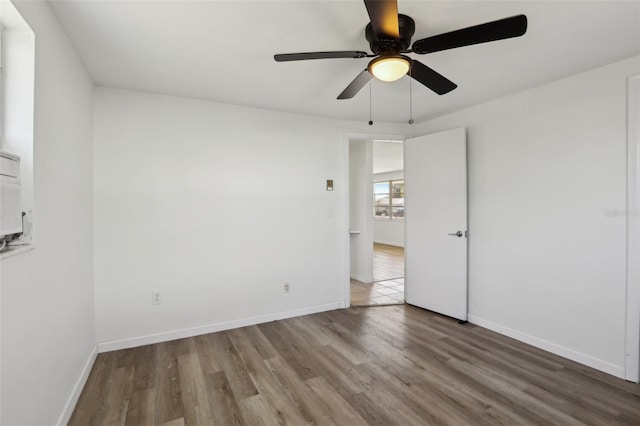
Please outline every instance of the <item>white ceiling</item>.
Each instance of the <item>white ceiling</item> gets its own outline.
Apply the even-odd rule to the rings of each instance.
[[[52,0],[51,5],[97,84],[340,119],[369,121],[369,91],[366,86],[354,99],[338,101],[336,97],[367,64],[367,59],[339,59],[276,63],[272,54],[308,51],[369,50],[363,33],[369,17],[362,1],[230,1],[138,0],[132,1]],[[529,22],[528,32],[523,37],[424,55],[413,55],[460,86],[448,95],[440,96],[413,82],[413,115],[416,122],[513,93],[635,55],[640,54],[640,1],[535,1],[398,1],[399,12],[413,17],[416,22],[416,39],[521,13],[527,14]],[[372,82],[373,121],[406,122],[409,118],[409,78],[392,83]]]

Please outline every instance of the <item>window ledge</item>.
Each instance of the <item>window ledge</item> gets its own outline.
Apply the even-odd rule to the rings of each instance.
[[[31,250],[35,249],[35,244],[31,243],[27,244],[14,246],[10,246],[3,250],[0,254],[0,260],[13,256],[27,252]]]

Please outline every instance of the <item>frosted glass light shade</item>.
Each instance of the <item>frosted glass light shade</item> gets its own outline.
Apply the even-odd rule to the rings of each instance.
[[[389,57],[381,57],[374,60],[369,64],[369,70],[373,76],[383,81],[390,82],[398,80],[408,73],[410,66],[410,62],[409,58],[402,56],[393,56]]]

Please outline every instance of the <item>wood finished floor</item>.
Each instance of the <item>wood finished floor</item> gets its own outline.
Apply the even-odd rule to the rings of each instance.
[[[400,304],[404,303],[404,248],[384,244],[374,243],[373,258],[373,271],[374,283],[365,283],[352,279],[350,287],[351,293],[351,306],[368,306],[394,304]]]
[[[365,425],[499,425],[640,424],[640,387],[470,324],[460,325],[454,320],[407,305],[331,311],[137,348],[100,354],[97,359],[71,419],[69,425],[302,425],[306,424]]]
[[[404,248],[384,244],[374,243],[373,258],[373,274],[374,282],[399,279],[400,278],[404,278]]]

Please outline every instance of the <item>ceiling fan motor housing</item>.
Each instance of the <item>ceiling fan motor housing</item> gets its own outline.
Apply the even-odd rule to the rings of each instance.
[[[371,22],[365,27],[365,35],[366,39],[369,43],[372,52],[377,55],[396,54],[408,50],[413,36],[415,32],[415,22],[411,17],[402,14],[398,14],[399,32],[400,36],[398,39],[388,38],[380,38],[374,33]]]

